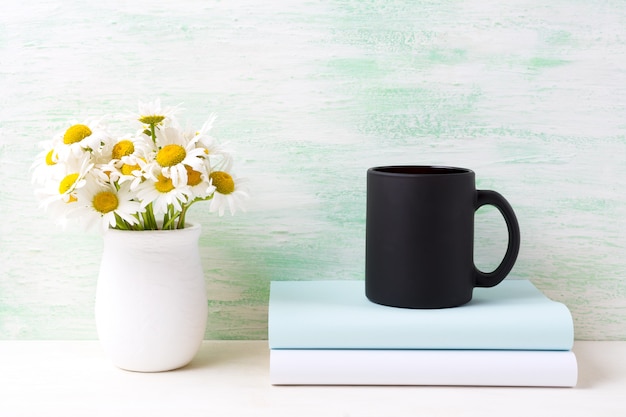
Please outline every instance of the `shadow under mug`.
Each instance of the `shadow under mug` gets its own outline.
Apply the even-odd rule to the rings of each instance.
[[[475,287],[491,287],[500,283],[514,266],[520,248],[520,230],[514,211],[505,198],[497,192],[488,190],[475,190],[475,172],[465,168],[430,166],[389,166],[370,168],[367,172],[366,244],[365,286],[367,298],[372,302],[395,307],[433,309],[460,306],[470,301]],[[475,211],[483,205],[494,205],[503,216],[508,230],[508,245],[503,259],[495,270],[487,273],[479,270],[474,264],[474,223]]]

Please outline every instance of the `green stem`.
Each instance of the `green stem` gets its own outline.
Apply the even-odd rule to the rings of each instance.
[[[176,229],[175,222],[175,221],[180,215],[180,213],[176,212],[176,211],[172,205],[168,205],[168,213],[164,216],[163,229],[166,230],[171,230]]]
[[[125,230],[130,230],[130,227],[126,221],[121,218],[118,214],[114,214],[116,222],[116,226],[115,227],[116,229]]]
[[[188,209],[195,201],[196,200],[192,201],[188,204],[184,205],[178,219],[178,222],[176,228],[179,229],[183,229],[185,226],[185,219],[186,213]]]
[[[198,197],[188,203],[188,204],[184,205],[179,216],[179,220],[177,226],[178,229],[181,229],[185,227],[186,217],[187,212],[191,205],[199,201],[207,201],[212,199],[213,195],[210,196],[205,198],[202,198]]]
[[[153,206],[151,202],[147,207],[146,205],[146,210],[142,215],[144,219],[144,228],[147,230],[153,230],[157,229],[156,219],[154,218]]]
[[[153,141],[154,144],[156,144],[155,124],[153,123],[150,124],[150,129],[151,137]]]

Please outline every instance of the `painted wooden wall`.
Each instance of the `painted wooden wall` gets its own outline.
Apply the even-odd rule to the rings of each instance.
[[[36,144],[64,128],[70,120],[136,111],[137,101],[159,97],[168,105],[183,103],[185,120],[199,127],[211,111],[219,115],[213,133],[237,151],[237,175],[248,177],[252,196],[247,213],[219,218],[197,204],[188,217],[203,224],[202,250],[211,312],[206,338],[266,338],[269,280],[363,279],[364,260],[365,172],[369,166],[388,164],[446,164],[474,168],[480,188],[494,188],[506,196],[517,211],[523,235],[520,256],[511,278],[528,278],[553,299],[565,302],[574,315],[577,339],[626,340],[626,5],[619,1],[536,0],[492,1],[368,0],[293,1],[113,0],[3,0],[0,6],[0,339],[94,339],[93,302],[102,242],[99,236],[71,228],[62,232],[37,206],[30,181],[30,166],[39,149]],[[477,263],[487,269],[498,261],[505,238],[504,224],[495,210],[481,209],[477,216]]]

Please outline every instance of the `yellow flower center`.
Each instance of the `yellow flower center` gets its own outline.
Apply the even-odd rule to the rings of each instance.
[[[235,189],[235,184],[233,179],[231,175],[225,172],[221,171],[216,171],[211,173],[209,177],[212,181],[213,186],[215,186],[217,192],[224,195],[232,193]]]
[[[132,172],[136,170],[140,170],[141,169],[139,165],[138,164],[134,165],[123,164],[120,170],[123,175],[132,175]]]
[[[175,144],[169,144],[160,149],[156,156],[156,160],[160,166],[165,167],[169,167],[174,166],[178,164],[184,160],[186,156],[186,151],[182,146]]]
[[[45,161],[47,165],[51,166],[56,164],[56,160],[58,159],[58,156],[54,154],[54,149],[51,149],[47,154],[45,158]]]
[[[63,139],[63,144],[71,144],[76,143],[81,141],[92,134],[92,132],[88,126],[82,124],[78,124],[70,127],[65,133]]]
[[[108,191],[103,191],[98,193],[93,197],[92,204],[94,209],[99,212],[103,214],[113,211],[119,206],[119,201],[115,193]]]
[[[132,141],[128,140],[123,140],[114,145],[112,152],[112,159],[120,159],[124,156],[131,155],[134,151],[134,145]]]
[[[202,181],[201,173],[197,171],[192,169],[189,165],[184,165],[185,168],[187,172],[187,185],[194,186],[195,186],[201,183]]]
[[[76,182],[79,176],[79,173],[73,173],[64,177],[61,181],[59,187],[59,192],[60,194],[64,194],[71,190],[71,189]]]
[[[162,193],[167,193],[171,191],[175,188],[173,185],[171,178],[168,178],[162,175],[159,175],[157,181],[155,185],[156,190]]]
[[[161,115],[145,115],[147,116],[142,116],[138,119],[141,123],[149,125],[156,125],[162,122],[165,118],[165,116]]]

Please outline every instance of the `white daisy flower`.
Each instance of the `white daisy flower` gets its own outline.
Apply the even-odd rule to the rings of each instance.
[[[167,125],[167,122],[175,121],[174,116],[180,109],[180,105],[172,107],[162,107],[160,99],[148,102],[138,102],[138,113],[134,118],[144,125]]]
[[[196,170],[202,170],[203,161],[200,157],[205,154],[203,149],[195,148],[195,140],[187,141],[181,131],[175,128],[170,127],[157,130],[157,142],[159,149],[154,157],[153,171],[171,179],[175,187],[187,184],[187,174],[186,165]]]
[[[203,125],[200,130],[193,130],[189,129],[184,132],[185,137],[189,140],[193,139],[201,143],[203,147],[210,147],[207,145],[212,145],[215,141],[210,135],[209,133],[213,126],[216,116],[217,115],[211,114],[208,119]],[[206,141],[206,146],[204,145]]]
[[[46,183],[50,177],[58,176],[57,172],[62,170],[64,168],[58,164],[59,160],[59,156],[51,141],[40,142],[40,146],[43,150],[36,156],[35,162],[31,165],[32,177],[32,183],[41,185]]]
[[[59,168],[55,173],[56,175],[50,177],[41,189],[37,190],[36,193],[41,199],[41,204],[46,211],[53,205],[62,206],[67,203],[76,202],[76,191],[85,185],[87,181],[86,177],[94,165],[91,161],[89,154],[84,154],[81,158],[71,159],[67,162],[63,164],[59,163]]]
[[[135,188],[139,183],[145,179],[144,172],[148,167],[147,161],[153,149],[141,136],[137,137],[126,137],[118,139],[104,154],[108,162],[99,167],[105,175],[105,181],[115,182],[120,184],[131,180],[131,190]]]
[[[85,121],[87,122],[73,124],[61,135],[56,138],[57,145],[55,147],[60,159],[63,160],[73,157],[79,157],[84,153],[93,151],[101,147],[101,144],[108,141],[110,137],[106,130],[99,120]]]
[[[101,143],[101,146],[93,151],[94,161],[96,164],[103,163],[105,164],[115,160],[120,160],[122,157],[132,155],[139,155],[144,156],[154,148],[144,139],[145,135],[133,136],[126,135],[118,138],[109,138]]]
[[[204,170],[199,171],[195,170],[189,166],[185,165],[187,172],[187,184],[191,192],[190,200],[199,199],[205,199],[209,197],[213,194],[215,190],[215,186],[212,185],[210,180],[208,176]]]
[[[139,202],[133,200],[134,196],[130,192],[128,185],[121,185],[118,190],[113,184],[101,184],[95,181],[86,183],[88,184],[77,192],[77,203],[72,214],[78,216],[84,221],[87,228],[92,229],[98,226],[103,230],[116,227],[118,224],[118,218],[121,219],[131,226],[139,224],[139,219],[137,215],[145,211]]]
[[[145,170],[147,169],[148,165],[144,159],[134,155],[125,156],[120,160],[111,161],[107,164],[101,165],[93,170],[97,171],[102,182],[118,184],[129,183],[131,192],[142,182],[146,179]]]
[[[171,205],[177,211],[182,210],[182,205],[188,202],[189,198],[192,194],[188,185],[175,186],[171,178],[166,177],[159,173],[155,178],[149,178],[139,185],[135,191],[137,197],[141,202],[141,207],[146,207],[151,204],[155,214],[166,214]]]
[[[219,170],[230,171],[232,167],[232,151],[223,144],[219,144],[209,133],[211,129],[216,116],[211,114],[208,120],[204,124],[200,130],[196,132],[185,132],[185,137],[189,140],[193,139],[196,143],[196,147],[204,149],[204,156],[209,171],[219,169]],[[220,161],[219,166],[215,162],[215,160],[211,161],[210,158],[219,157]]]
[[[142,157],[146,157],[146,155],[154,150],[154,144],[144,135],[136,135],[138,136],[126,137],[122,137],[115,142],[111,150],[111,154],[107,156],[112,160],[118,160],[124,157],[133,155]]]
[[[245,211],[243,203],[250,195],[243,189],[241,185],[246,180],[234,178],[228,173],[224,171],[213,171],[209,177],[215,189],[209,208],[209,212],[218,212],[221,217],[224,213],[227,205],[232,216],[238,209]]]

